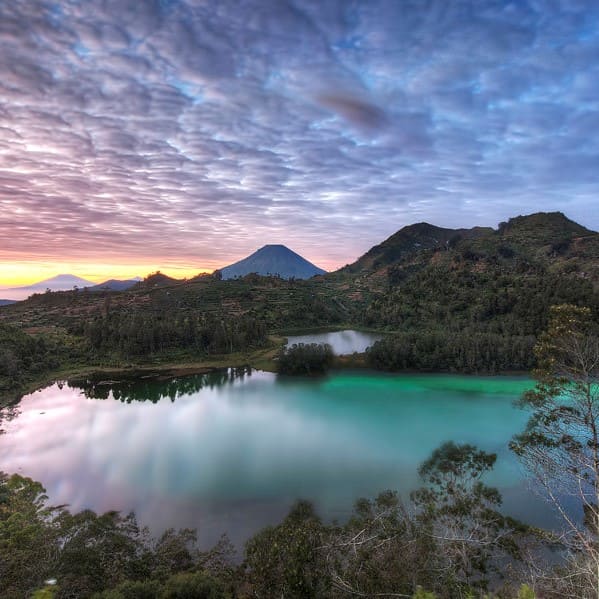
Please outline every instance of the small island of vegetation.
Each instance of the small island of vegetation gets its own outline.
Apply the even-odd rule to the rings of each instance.
[[[310,344],[299,343],[283,349],[280,353],[277,360],[277,370],[279,374],[292,375],[317,375],[326,373],[334,363],[335,356],[331,346],[327,344],[308,343]]]

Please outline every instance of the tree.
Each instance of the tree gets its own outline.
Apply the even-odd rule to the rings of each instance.
[[[325,562],[331,581],[334,597],[342,596],[369,597],[384,596],[411,597],[414,590],[421,586],[432,588],[436,572],[431,574],[430,561],[432,544],[429,536],[423,534],[423,528],[417,523],[410,510],[411,506],[403,503],[396,492],[386,491],[371,500],[362,498],[356,502],[353,515],[345,525],[331,531],[328,541],[325,545]]]
[[[10,477],[0,472],[0,596],[15,599],[28,596],[34,589],[42,586],[45,580],[55,575],[58,562],[58,531],[56,521],[63,511],[59,508],[53,508],[46,505],[47,496],[41,484],[30,479],[15,474]]]
[[[278,370],[279,374],[297,375],[306,375],[322,374],[328,371],[334,361],[334,354],[332,348],[329,344],[320,344],[314,343],[306,344],[301,343],[294,344],[289,348],[283,349],[278,358]]]
[[[245,565],[248,570],[248,579],[256,597],[286,597],[292,599],[306,599],[314,597],[324,597],[328,596],[329,578],[324,567],[321,550],[325,529],[310,503],[303,501],[298,501],[282,523],[274,527],[266,527],[246,543]]]
[[[496,578],[507,565],[520,558],[519,547],[521,538],[527,533],[527,528],[519,522],[498,512],[503,499],[496,488],[487,486],[482,479],[494,466],[497,456],[478,449],[470,444],[458,445],[452,442],[446,442],[436,449],[428,460],[419,467],[419,473],[425,484],[422,488],[412,494],[412,499],[418,508],[417,519],[435,544],[438,572],[448,572],[444,583],[453,595],[460,595],[470,588],[487,589],[492,576]]]
[[[483,477],[494,465],[496,456],[482,451],[471,445],[459,445],[450,442],[442,444],[421,466],[419,472],[424,484],[411,495],[411,502],[404,504],[395,492],[383,492],[374,500],[361,499],[357,503],[352,517],[345,526],[327,529],[320,551],[324,569],[331,581],[332,596],[379,597],[411,597],[420,587],[434,593],[440,599],[480,596],[493,582],[496,586],[511,566],[516,566],[521,542],[526,539],[527,528],[498,512],[502,497],[497,490],[484,484]],[[421,591],[419,597],[429,597]]]
[[[75,514],[64,511],[58,523],[60,527],[60,553],[55,574],[62,592],[67,596],[86,597],[114,586],[127,579],[143,578],[149,575],[147,554],[148,550],[145,530],[139,528],[133,514],[124,517],[117,512],[108,512],[98,515],[88,509]]]
[[[598,323],[589,309],[570,305],[558,305],[551,309],[548,329],[540,337],[535,349],[539,368],[534,372],[536,387],[524,395],[521,404],[533,411],[524,432],[514,438],[510,446],[531,474],[538,488],[542,490],[561,517],[564,527],[560,540],[565,551],[568,565],[568,576],[562,576],[561,584],[569,587],[557,591],[582,598],[599,597],[599,333]]]

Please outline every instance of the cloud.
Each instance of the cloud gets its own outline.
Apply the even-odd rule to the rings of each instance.
[[[297,1],[203,3],[189,0],[77,3],[24,0],[0,4],[0,224],[4,232],[0,261],[28,257],[110,260],[122,257],[201,267],[233,262],[267,242],[285,243],[319,264],[343,265],[402,226],[421,219],[448,226],[493,225],[516,213],[561,209],[591,228],[599,227],[591,199],[599,187],[599,141],[592,133],[598,120],[599,7],[591,1],[572,3],[445,0],[364,3]]]
[[[374,105],[366,101],[346,95],[341,95],[332,93],[322,95],[316,99],[324,106],[340,114],[348,121],[359,126],[374,129],[380,129],[385,125],[387,120],[383,111]]]

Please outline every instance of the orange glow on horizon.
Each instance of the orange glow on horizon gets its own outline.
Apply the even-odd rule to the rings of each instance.
[[[158,270],[164,274],[179,279],[190,278],[204,272],[212,272],[217,267],[192,267],[185,265],[169,265],[163,266],[159,264],[143,262],[132,264],[114,264],[79,262],[16,262],[0,261],[0,288],[8,288],[25,286],[45,280],[61,274],[71,274],[85,279],[95,283],[101,283],[109,279],[130,279],[136,277],[143,278]]]
[[[84,261],[18,261],[0,260],[0,289],[25,286],[45,280],[61,274],[71,274],[85,279],[95,283],[101,283],[109,279],[130,279],[136,277],[144,278],[158,270],[164,274],[177,279],[191,278],[201,273],[210,273],[219,268],[237,261],[242,258],[231,258],[224,263],[215,264],[209,261],[200,267],[174,263],[162,264],[154,262],[145,261],[122,263],[109,263]],[[320,260],[307,258],[314,264],[330,272],[342,267],[324,258]]]

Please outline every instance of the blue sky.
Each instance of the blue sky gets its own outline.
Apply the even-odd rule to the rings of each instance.
[[[49,2],[0,0],[0,225],[4,234],[0,250],[0,271],[16,273],[45,264],[44,276],[60,264],[84,276],[101,278],[104,273],[143,274],[158,267],[175,274],[214,268],[238,260],[266,243],[283,243],[328,270],[346,264],[403,226],[423,220],[446,227],[492,225],[517,214],[558,210],[589,228],[599,229],[599,2],[590,1],[334,0],[294,1],[122,0]]]

